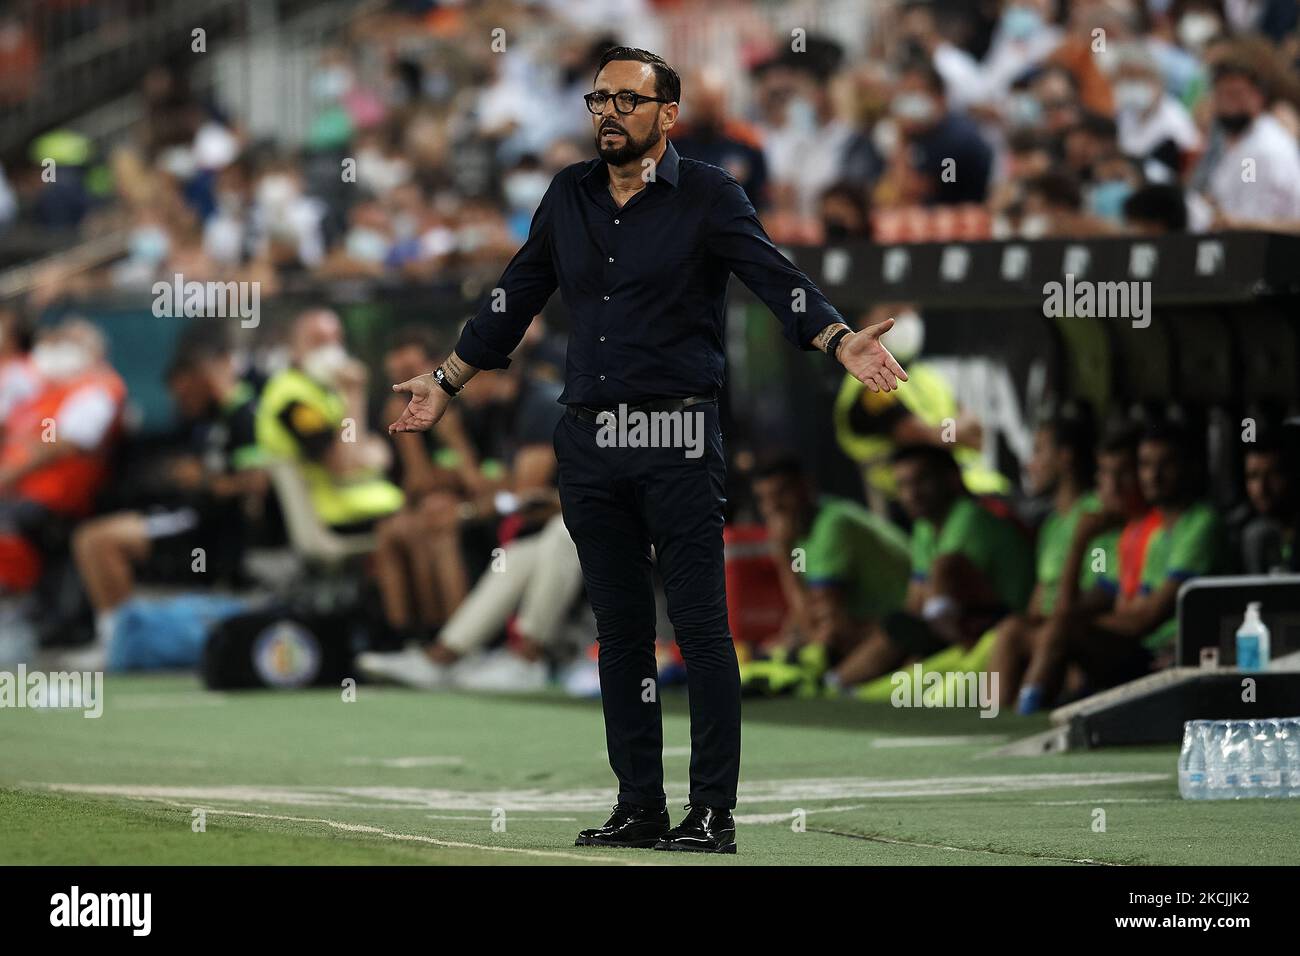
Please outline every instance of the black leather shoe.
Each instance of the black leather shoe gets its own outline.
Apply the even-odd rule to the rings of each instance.
[[[668,832],[670,821],[666,808],[651,809],[622,804],[615,806],[609,819],[602,827],[582,830],[575,841],[575,846],[596,846],[638,848],[651,848]]]
[[[687,805],[688,814],[682,822],[667,832],[654,846],[656,850],[736,854],[735,833],[735,823],[730,809]]]

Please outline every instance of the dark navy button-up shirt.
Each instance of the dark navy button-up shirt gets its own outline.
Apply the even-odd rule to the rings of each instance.
[[[609,192],[607,166],[598,159],[572,165],[556,175],[535,214],[527,240],[507,266],[495,291],[463,330],[455,351],[466,363],[481,369],[505,368],[532,319],[558,287],[572,318],[562,403],[601,406],[719,392],[724,378],[724,325],[728,277],[734,273],[777,315],[790,342],[805,350],[822,328],[844,320],[815,285],[773,246],[740,184],[723,169],[679,156],[670,141],[649,184],[619,209]]]

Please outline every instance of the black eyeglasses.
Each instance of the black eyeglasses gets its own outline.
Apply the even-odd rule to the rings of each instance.
[[[616,112],[623,115],[629,114],[635,111],[642,102],[650,102],[667,103],[671,101],[665,99],[647,96],[631,91],[624,90],[612,95]],[[611,94],[597,91],[587,94],[583,97],[590,112],[595,115],[600,115],[611,97]]]

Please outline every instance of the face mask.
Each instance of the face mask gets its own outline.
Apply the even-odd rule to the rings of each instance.
[[[834,243],[843,242],[848,238],[849,231],[847,226],[841,222],[837,221],[826,221],[823,228],[826,241]]]
[[[358,227],[349,231],[345,244],[347,253],[352,258],[363,262],[378,263],[383,261],[387,255],[389,245],[387,237],[381,233],[368,228]]]
[[[1049,231],[1050,225],[1049,217],[1045,214],[1036,213],[1027,215],[1021,218],[1019,228],[1021,238],[1028,239],[1037,239],[1046,236]]]
[[[895,117],[915,122],[925,122],[931,119],[935,112],[934,105],[930,98],[920,93],[900,93],[894,97],[891,103],[891,112]]]
[[[1116,105],[1120,110],[1141,113],[1145,113],[1156,102],[1156,91],[1149,83],[1128,81],[1117,84],[1115,88]]]
[[[788,125],[797,130],[808,132],[814,131],[817,127],[816,110],[811,101],[804,97],[797,97],[789,103],[787,114]]]
[[[1230,135],[1235,136],[1245,131],[1251,124],[1253,118],[1249,114],[1243,113],[1217,114],[1217,122],[1222,129]]]
[[[1036,9],[1020,6],[1010,6],[1004,12],[1001,19],[1001,27],[1004,34],[1012,40],[1023,41],[1029,39],[1039,32],[1043,25],[1042,18]]]
[[[921,353],[924,342],[924,321],[916,311],[909,309],[894,316],[895,324],[885,336],[882,342],[900,363],[905,363],[914,359]]]
[[[549,181],[545,174],[529,172],[512,173],[506,177],[503,186],[506,202],[511,209],[533,211],[538,207],[549,185]]]
[[[257,186],[257,200],[262,206],[275,208],[283,206],[295,199],[297,195],[297,188],[292,178],[285,175],[272,174],[263,178]]]
[[[1029,127],[1038,125],[1042,119],[1042,103],[1031,93],[1017,93],[1011,95],[1008,101],[1007,118],[1014,127]]]
[[[1177,28],[1177,35],[1180,43],[1189,50],[1196,52],[1200,50],[1206,42],[1220,32],[1220,23],[1216,16],[1206,13],[1188,13],[1180,19]]]
[[[892,155],[898,147],[899,139],[899,134],[897,126],[892,120],[885,118],[877,122],[873,128],[871,134],[872,143],[881,156],[887,157]]]
[[[140,261],[156,264],[165,259],[169,251],[170,245],[170,240],[166,231],[156,226],[139,227],[131,233],[128,245],[130,257]]]
[[[82,347],[70,342],[39,343],[33,350],[31,360],[39,375],[49,381],[62,381],[73,377],[83,371],[89,365],[90,356]]]
[[[329,344],[314,349],[302,360],[302,369],[310,378],[323,383],[332,383],[338,372],[348,364],[349,357],[343,346],[338,344]]]
[[[352,83],[351,72],[344,66],[336,66],[323,69],[314,74],[311,81],[312,94],[317,98],[324,101],[336,101],[345,95],[350,91]]]
[[[1132,193],[1132,186],[1125,180],[1102,182],[1093,188],[1089,195],[1089,207],[1094,214],[1107,219],[1118,221],[1122,219],[1124,203]]]

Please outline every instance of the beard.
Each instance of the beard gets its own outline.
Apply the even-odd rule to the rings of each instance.
[[[603,147],[601,135],[609,124],[603,124],[596,136],[596,148],[601,160],[612,166],[623,166],[637,159],[656,146],[660,141],[662,133],[657,125],[653,127],[643,140],[636,140],[622,126],[612,126],[625,137],[623,144],[618,147]]]

